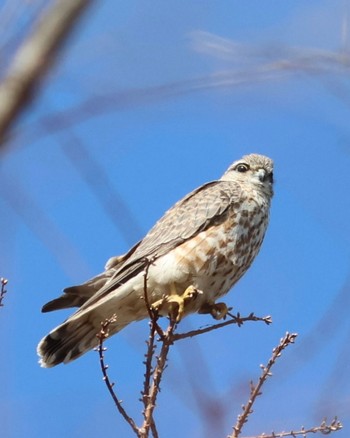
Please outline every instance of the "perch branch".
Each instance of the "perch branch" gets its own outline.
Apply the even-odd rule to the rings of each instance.
[[[144,273],[144,282],[143,286],[144,292],[143,299],[145,300],[145,304],[148,312],[151,324],[151,327],[153,327],[160,337],[162,340],[164,336],[164,333],[161,327],[159,326],[158,321],[158,315],[154,308],[153,309],[149,299],[147,281],[148,283],[148,275],[149,269],[153,262],[153,259],[150,259],[146,258],[146,265]]]
[[[183,339],[196,336],[202,334],[233,324],[237,324],[239,327],[248,321],[261,321],[268,325],[272,323],[271,316],[259,317],[256,316],[252,313],[246,317],[241,317],[240,312],[235,315],[228,313],[231,319],[221,323],[216,324],[206,327],[184,333],[173,334],[173,342]]]
[[[165,370],[167,360],[170,347],[173,343],[173,334],[176,327],[175,319],[171,319],[168,328],[164,334],[164,336],[161,340],[162,344],[159,356],[157,358],[157,363],[154,370],[153,375],[153,380],[149,392],[148,396],[147,405],[144,412],[144,420],[143,424],[141,428],[140,438],[147,438],[150,427],[154,424],[153,414],[156,404],[157,397],[160,390],[160,385],[164,370]]]
[[[146,415],[147,407],[150,402],[150,397],[151,379],[154,371],[153,364],[153,360],[156,348],[155,333],[156,335],[156,328],[153,320],[149,321],[150,329],[150,333],[148,341],[146,342],[147,346],[147,351],[145,355],[145,361],[143,362],[145,366],[144,382],[143,389],[141,393],[142,397],[142,401],[144,405],[143,415],[146,422]],[[151,430],[154,438],[158,438],[158,434],[156,426],[154,421],[152,417],[151,422]]]
[[[100,331],[97,335],[99,342],[98,346],[96,349],[99,355],[100,363],[101,370],[103,375],[103,379],[112,398],[118,410],[123,417],[130,426],[135,433],[139,436],[139,430],[136,424],[133,419],[129,417],[122,405],[122,401],[118,399],[118,398],[113,388],[114,387],[114,383],[110,381],[107,371],[109,366],[105,364],[104,357],[104,353],[106,349],[103,345],[105,340],[108,336],[108,330],[110,325],[116,321],[116,317],[114,314],[112,317],[107,319],[101,323],[101,327]]]

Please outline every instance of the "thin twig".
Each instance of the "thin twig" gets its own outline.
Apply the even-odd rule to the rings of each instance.
[[[205,333],[233,324],[237,324],[240,327],[244,323],[248,321],[261,321],[268,325],[272,323],[271,316],[259,317],[256,316],[252,313],[246,317],[241,317],[239,313],[236,315],[229,313],[227,314],[232,318],[222,323],[216,324],[206,327],[184,333],[178,333],[173,335],[173,342],[183,339],[196,336]]]
[[[150,333],[148,341],[146,342],[147,346],[147,351],[145,355],[145,362],[144,360],[145,367],[144,382],[143,391],[141,392],[143,404],[144,404],[144,408],[143,413],[145,421],[146,419],[145,414],[150,398],[150,384],[152,375],[154,370],[152,365],[156,347],[155,342],[155,338],[156,328],[153,320],[149,321],[150,329]],[[151,429],[154,438],[158,437],[157,429],[155,423],[152,418]]]
[[[112,317],[107,319],[101,323],[101,329],[97,337],[99,341],[99,346],[95,349],[98,351],[102,373],[103,375],[103,379],[114,402],[118,410],[123,417],[130,426],[135,433],[139,436],[139,429],[133,419],[129,417],[125,410],[122,406],[122,401],[119,400],[113,388],[115,384],[111,382],[107,373],[108,365],[105,364],[104,359],[104,353],[106,349],[103,345],[104,341],[108,336],[108,329],[110,325],[116,321],[116,317],[114,314]]]
[[[1,282],[0,299],[0,307],[2,307],[4,306],[3,301],[4,297],[7,292],[6,286],[8,282],[8,280],[2,277],[1,276],[0,282]]]
[[[156,404],[157,397],[160,390],[160,385],[164,370],[165,370],[168,355],[170,347],[173,343],[173,334],[176,327],[176,323],[175,319],[171,319],[169,326],[164,335],[163,339],[161,339],[162,345],[160,353],[157,359],[157,364],[154,370],[153,375],[153,381],[149,391],[148,403],[144,413],[144,421],[142,426],[140,430],[141,431],[140,438],[147,438],[149,430],[153,423],[154,423],[153,414]]]
[[[335,417],[330,424],[327,424],[325,419],[319,426],[307,429],[306,430],[303,426],[299,431],[281,432],[277,433],[273,432],[269,435],[263,434],[256,436],[248,437],[244,438],[276,438],[295,437],[299,436],[306,437],[307,434],[321,433],[326,435],[337,431],[341,430],[343,426],[337,419],[337,417]]]
[[[145,359],[144,363],[145,367],[144,382],[142,394],[142,400],[144,404],[145,408],[146,408],[148,401],[148,396],[149,394],[151,377],[153,372],[152,361],[155,350],[155,327],[151,320],[149,324],[150,326],[150,333],[148,341],[146,341],[147,347],[147,351],[145,355]]]
[[[152,375],[154,371],[153,366],[153,360],[156,348],[155,341],[155,337],[156,331],[159,335],[161,340],[163,340],[165,335],[158,323],[158,315],[151,305],[149,299],[147,282],[149,269],[154,259],[146,259],[146,266],[144,274],[144,299],[150,319],[149,326],[150,324],[150,332],[149,339],[147,342],[146,360],[144,362],[145,366],[144,383],[142,394],[142,399],[144,406],[143,415],[146,422],[146,415],[147,407],[150,401],[150,384]],[[150,427],[154,438],[158,438],[158,432],[153,417],[150,420]]]
[[[144,283],[143,287],[144,291],[144,298],[146,306],[150,319],[151,323],[154,327],[156,332],[157,332],[161,339],[164,337],[164,333],[162,329],[159,325],[157,321],[158,321],[158,315],[154,308],[152,306],[149,299],[148,290],[148,275],[149,269],[152,264],[154,260],[153,258],[151,259],[146,258],[146,265],[144,273]]]
[[[233,431],[229,438],[237,438],[240,434],[244,425],[248,420],[249,415],[253,412],[252,408],[257,397],[261,395],[261,389],[267,378],[272,375],[271,370],[272,366],[275,364],[276,360],[280,357],[282,352],[286,347],[294,342],[298,334],[291,334],[287,332],[285,336],[281,339],[279,345],[273,349],[273,353],[267,365],[261,365],[262,373],[256,386],[251,382],[250,398],[247,404],[242,406],[243,413],[238,416],[236,424],[233,428]]]
[[[150,423],[151,432],[154,438],[158,438],[158,432],[152,415],[149,420],[146,416],[147,408],[150,402],[150,392],[151,386],[150,384],[152,375],[154,371],[153,366],[153,360],[156,348],[155,341],[155,337],[156,331],[162,341],[165,335],[158,323],[158,314],[152,307],[149,300],[148,291],[148,284],[147,286],[149,268],[153,262],[153,259],[146,259],[146,265],[144,275],[144,298],[146,306],[150,319],[150,332],[149,339],[147,342],[146,360],[144,362],[145,366],[144,383],[144,387],[142,393],[142,399],[144,406],[143,414],[144,418],[144,422]],[[148,437],[148,430],[145,436]],[[141,427],[141,433],[143,433],[143,429]]]

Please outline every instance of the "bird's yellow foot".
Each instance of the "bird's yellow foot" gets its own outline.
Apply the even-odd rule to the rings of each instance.
[[[152,304],[152,308],[158,313],[162,312],[168,314],[172,320],[175,320],[177,324],[183,317],[185,312],[185,305],[191,300],[197,297],[201,292],[193,286],[189,286],[182,295],[172,294],[165,296],[161,299]]]
[[[211,314],[213,318],[217,320],[224,319],[225,319],[229,311],[232,310],[232,307],[227,307],[226,303],[220,302],[222,303],[206,303],[199,309],[198,313],[203,314]]]

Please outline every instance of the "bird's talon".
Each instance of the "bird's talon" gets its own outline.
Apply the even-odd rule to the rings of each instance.
[[[221,302],[223,303],[207,303],[203,305],[199,311],[199,313],[206,314],[211,314],[214,319],[218,320],[222,319],[226,319],[227,314],[232,310],[232,307],[227,307],[226,303]]]
[[[185,313],[185,306],[187,302],[197,297],[197,295],[203,292],[191,285],[186,289],[182,295],[174,294],[166,296],[152,304],[152,308],[155,312],[169,315],[171,319],[178,323],[183,317]]]

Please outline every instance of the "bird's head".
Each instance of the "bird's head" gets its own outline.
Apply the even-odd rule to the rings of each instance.
[[[220,180],[225,181],[234,181],[251,184],[271,197],[273,194],[273,161],[269,158],[265,156],[256,154],[250,154],[242,157],[241,159],[234,162],[223,175]]]

